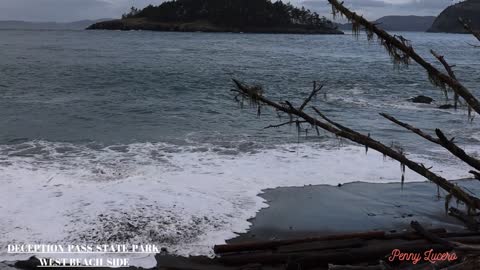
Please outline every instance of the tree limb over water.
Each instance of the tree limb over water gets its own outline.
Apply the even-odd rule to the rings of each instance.
[[[235,92],[244,99],[249,100],[253,105],[258,107],[265,106],[271,107],[292,117],[294,116],[309,124],[313,127],[317,127],[332,133],[337,136],[365,146],[365,147],[374,149],[382,154],[400,162],[403,168],[406,167],[428,179],[436,184],[456,198],[464,202],[470,209],[480,209],[480,199],[470,195],[457,186],[446,179],[436,174],[422,164],[416,162],[406,157],[402,150],[396,149],[385,145],[380,142],[375,140],[368,135],[364,135],[334,121],[330,119],[323,114],[316,108],[312,108],[323,120],[319,120],[303,110],[298,109],[290,102],[286,100],[283,104],[270,100],[263,96],[263,92],[257,87],[250,87],[234,79],[233,81],[236,87]],[[302,104],[308,104],[316,89],[315,88]]]
[[[430,81],[436,86],[444,90],[448,87],[465,100],[468,105],[475,111],[480,114],[480,102],[466,87],[454,78],[440,71],[434,66],[419,55],[409,43],[409,42],[400,36],[393,36],[356,13],[349,10],[341,3],[336,0],[328,0],[332,7],[334,16],[340,14],[346,17],[352,24],[353,32],[358,34],[362,26],[364,27],[368,38],[372,39],[375,34],[392,57],[393,63],[409,65],[411,59],[412,59],[427,71]]]
[[[446,210],[452,197],[465,203],[469,213],[480,208],[480,199],[467,193],[461,188],[427,168],[422,164],[409,159],[402,150],[394,146],[388,146],[372,138],[370,134],[366,135],[331,120],[315,107],[310,107],[321,119],[317,119],[306,110],[313,97],[324,87],[317,88],[315,84],[312,91],[299,107],[295,107],[290,101],[279,103],[266,98],[261,87],[252,87],[233,79],[236,89],[232,90],[236,93],[235,99],[240,102],[247,99],[259,110],[263,106],[271,107],[290,116],[290,121],[270,127],[277,127],[294,123],[307,123],[316,129],[320,128],[337,136],[365,146],[367,151],[371,148],[399,162],[402,169],[402,184],[403,186],[405,167],[406,167],[428,179],[449,193],[446,199]],[[443,66],[448,73],[445,74],[416,53],[409,41],[400,36],[393,36],[350,10],[336,0],[328,0],[332,7],[334,16],[339,13],[347,18],[352,24],[354,34],[358,34],[361,27],[365,28],[369,41],[376,35],[381,44],[385,47],[395,64],[409,65],[412,59],[427,71],[430,81],[435,85],[446,91],[448,87],[454,91],[456,102],[459,97],[463,98],[470,108],[480,114],[480,102],[469,90],[458,81],[450,65],[446,62],[445,58],[432,50],[431,52]],[[480,172],[480,160],[468,155],[465,151],[455,144],[454,139],[448,139],[440,129],[436,129],[436,138],[417,128],[400,121],[384,112],[382,116],[394,123],[416,134],[429,141],[439,145],[446,149],[461,160]],[[475,171],[470,171],[476,176],[480,174]]]

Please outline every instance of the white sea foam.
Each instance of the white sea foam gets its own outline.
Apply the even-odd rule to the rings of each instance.
[[[198,254],[211,255],[212,246],[235,236],[235,232],[245,232],[249,226],[247,220],[266,204],[258,195],[262,189],[283,186],[296,186],[312,184],[335,184],[355,181],[384,182],[400,181],[400,165],[373,151],[366,153],[363,147],[347,145],[342,146],[303,144],[291,144],[263,150],[256,153],[234,153],[215,150],[209,145],[180,147],[162,143],[143,143],[103,148],[98,148],[61,143],[29,142],[20,147],[0,146],[0,236],[0,247],[13,243],[154,243],[180,255]],[[444,168],[442,175],[448,178],[465,178],[467,169],[456,167],[450,160],[433,161],[421,156],[411,157],[435,168]],[[149,267],[155,262],[151,257],[134,261],[138,265]],[[424,180],[413,172],[406,171],[406,181]],[[3,253],[0,257],[0,261],[26,258]]]

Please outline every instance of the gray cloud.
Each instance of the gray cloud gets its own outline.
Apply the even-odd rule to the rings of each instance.
[[[410,9],[414,9],[418,8],[432,10],[442,10],[446,7],[459,1],[445,0],[413,0],[407,3],[397,5],[402,8]]]
[[[111,18],[119,17],[132,6],[143,7],[149,4],[159,4],[163,0],[0,0],[0,20],[54,21],[70,21],[86,19]],[[453,0],[344,0],[346,5],[370,19],[375,19],[385,15],[437,15],[446,7],[454,2]],[[297,5],[302,5],[323,15],[328,17],[331,12],[331,8],[326,0],[291,0],[292,4]]]
[[[120,17],[122,13],[126,12],[132,6],[143,7],[149,4],[159,4],[163,0],[0,0],[0,20],[14,20],[37,21],[56,21],[61,22],[87,19],[110,18],[115,18]]]

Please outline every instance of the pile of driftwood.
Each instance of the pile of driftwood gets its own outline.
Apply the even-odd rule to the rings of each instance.
[[[412,230],[404,232],[394,232],[374,231],[291,239],[234,243],[214,246],[214,250],[216,254],[215,258],[202,257],[183,257],[160,254],[156,254],[157,266],[152,269],[162,270],[309,270],[421,270],[475,270],[480,269],[480,246],[476,246],[480,241],[480,232],[469,231],[455,232],[449,232],[443,228],[425,229],[414,220],[411,224]],[[20,269],[31,270],[40,267],[40,262],[37,258],[33,257],[26,261],[18,261],[13,266]],[[128,267],[130,268],[116,268],[120,270],[132,270],[144,268]],[[56,267],[55,269],[66,269],[72,267]],[[92,269],[98,269],[94,267],[85,267]]]
[[[417,222],[413,221],[411,225],[414,231],[398,233],[389,233],[378,231],[333,235],[321,237],[229,244],[215,246],[214,250],[217,256],[214,260],[225,266],[235,266],[239,269],[266,269],[265,267],[278,266],[274,269],[298,270],[303,269],[370,270],[401,269],[443,269],[447,270],[460,269],[480,269],[480,265],[476,255],[479,250],[475,244],[480,243],[480,232],[448,232],[443,228],[426,230]]]

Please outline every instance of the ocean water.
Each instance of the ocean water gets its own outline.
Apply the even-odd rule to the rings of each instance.
[[[13,243],[154,243],[180,255],[197,254],[211,255],[211,247],[248,229],[248,219],[267,204],[256,195],[266,188],[315,184],[335,184],[355,181],[384,182],[400,181],[401,173],[399,164],[379,154],[322,132],[318,137],[315,132],[298,134],[295,127],[264,129],[267,125],[281,123],[275,113],[265,108],[260,117],[247,104],[241,109],[231,94],[232,78],[263,86],[268,97],[276,101],[289,100],[298,104],[310,93],[314,79],[323,82],[326,95],[319,95],[312,103],[333,119],[389,144],[401,146],[412,159],[419,161],[450,180],[468,176],[468,169],[435,145],[426,142],[383,119],[378,113],[384,112],[431,132],[438,126],[473,154],[479,152],[480,131],[477,118],[469,122],[466,109],[440,110],[437,106],[446,103],[444,93],[430,84],[424,71],[415,65],[396,68],[377,41],[368,42],[362,34],[358,39],[352,36],[181,33],[97,31],[23,31],[1,30],[0,38],[0,247]],[[453,64],[460,80],[474,92],[479,94],[480,54],[470,44],[476,41],[468,35],[418,33],[399,33],[411,41],[420,53],[433,62],[428,50],[434,49]],[[429,95],[436,100],[430,105],[409,103],[406,99],[419,94]],[[406,181],[422,181],[420,176],[407,170]],[[0,261],[17,258],[1,250]]]

